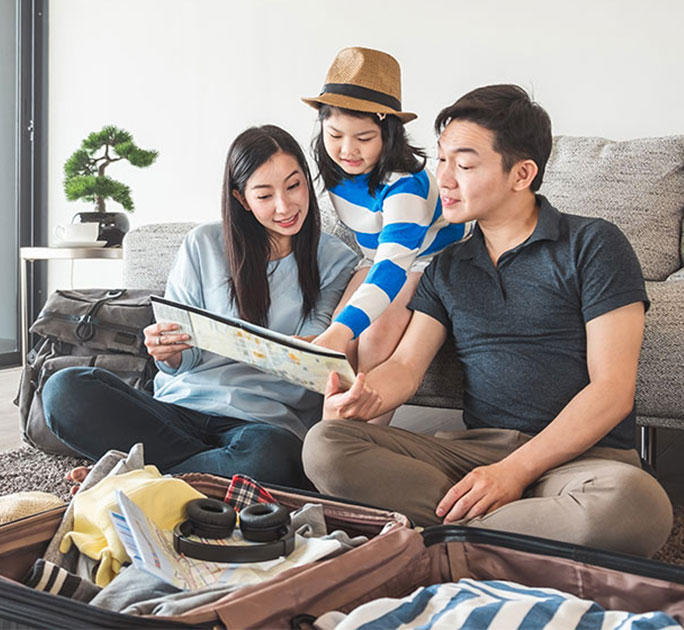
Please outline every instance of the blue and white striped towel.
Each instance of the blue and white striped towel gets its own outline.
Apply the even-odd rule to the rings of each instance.
[[[431,629],[494,630],[671,630],[683,628],[673,618],[662,612],[636,614],[617,611],[607,611],[594,602],[581,599],[554,589],[526,587],[512,582],[463,579],[458,582],[419,588],[404,599],[384,598],[375,600],[359,607],[346,616],[338,612],[327,613],[316,620],[314,627],[323,630],[359,630],[400,629],[427,630]]]

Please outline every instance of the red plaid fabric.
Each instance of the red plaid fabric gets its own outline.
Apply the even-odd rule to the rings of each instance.
[[[234,474],[232,478],[223,501],[229,504],[238,512],[245,507],[257,503],[273,503],[277,502],[271,494],[254,480],[247,476],[239,474]]]

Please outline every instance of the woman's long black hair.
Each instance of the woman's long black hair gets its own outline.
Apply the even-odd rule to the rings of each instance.
[[[334,113],[340,113],[358,118],[368,118],[380,127],[383,146],[378,162],[370,174],[368,185],[369,192],[373,197],[376,190],[385,180],[388,175],[393,172],[403,172],[416,173],[424,168],[426,161],[426,154],[422,149],[412,146],[408,141],[403,124],[398,117],[389,114],[381,121],[376,114],[346,109],[323,104],[318,108],[319,132],[313,139],[312,147],[319,174],[326,189],[330,189],[349,176],[330,157],[325,149],[323,123],[328,118]]]
[[[247,211],[233,194],[236,190],[243,199],[247,182],[255,171],[280,151],[296,159],[305,177],[309,193],[308,213],[299,232],[292,239],[293,251],[298,269],[298,278],[303,297],[302,316],[307,317],[314,309],[320,293],[320,277],[317,257],[320,232],[320,215],[311,175],[303,151],[297,142],[289,133],[274,125],[248,128],[235,138],[228,151],[225,168],[222,197],[222,211],[224,239],[230,270],[229,287],[240,318],[262,326],[267,324],[267,316],[271,302],[268,278],[268,266],[273,248],[273,244],[265,227],[259,223],[252,212]]]

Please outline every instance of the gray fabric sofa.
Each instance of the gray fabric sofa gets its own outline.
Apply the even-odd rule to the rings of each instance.
[[[629,238],[641,262],[652,304],[646,318],[646,328],[640,361],[636,401],[638,422],[642,429],[642,456],[653,462],[653,429],[657,427],[684,428],[684,271],[682,267],[682,220],[684,212],[684,136],[642,139],[616,142],[601,138],[558,136],[555,141],[541,191],[561,211],[588,216],[602,217],[617,224]],[[141,226],[128,233],[124,241],[124,282],[127,287],[162,290],[176,250],[193,223],[172,223]],[[458,359],[447,341],[435,359],[411,404],[432,407],[460,409],[462,405],[463,375]],[[326,196],[321,202],[323,229],[351,242],[351,237],[335,218]]]

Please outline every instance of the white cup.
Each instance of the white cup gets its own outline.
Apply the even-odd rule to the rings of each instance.
[[[54,231],[54,235],[58,241],[64,242],[85,243],[93,242],[97,241],[99,230],[99,223],[74,223],[61,225],[57,225]]]

